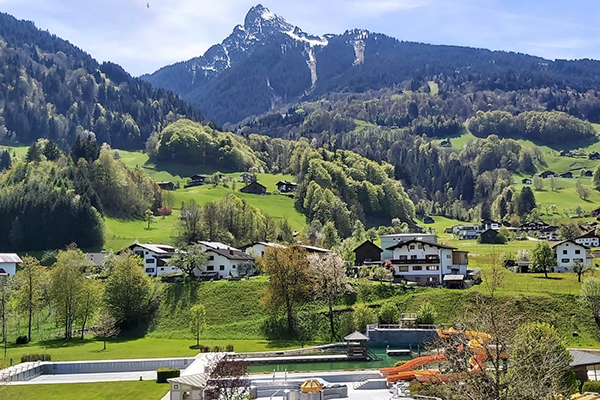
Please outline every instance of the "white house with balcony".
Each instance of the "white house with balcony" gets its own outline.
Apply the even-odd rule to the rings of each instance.
[[[412,240],[421,240],[436,243],[437,241],[437,237],[435,234],[417,233],[403,233],[399,234],[380,235],[381,247],[383,251],[381,256],[383,260],[391,260],[394,256],[393,251],[388,249],[400,243],[405,242]]]
[[[171,258],[175,255],[177,251],[173,246],[161,244],[147,244],[135,243],[128,247],[128,249],[143,260],[145,273],[149,276],[154,277],[171,274],[182,273],[180,269],[169,264]]]
[[[390,262],[396,279],[401,279],[421,285],[436,284],[441,284],[446,276],[452,276],[452,279],[462,281],[467,277],[468,253],[463,251],[457,251],[455,247],[448,246],[431,241],[417,239],[400,242],[386,249],[393,253]]]
[[[16,272],[17,264],[22,262],[21,258],[17,254],[13,253],[0,253],[0,273],[5,273],[9,276],[14,276]]]
[[[589,247],[578,243],[572,240],[566,240],[554,244],[550,247],[554,250],[556,257],[556,263],[555,272],[567,272],[573,270],[573,266],[577,261],[583,265],[587,265],[590,264],[592,260],[592,256],[587,254]]]

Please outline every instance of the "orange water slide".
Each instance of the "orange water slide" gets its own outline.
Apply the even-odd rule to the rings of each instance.
[[[436,355],[434,356],[428,356],[416,358],[407,362],[401,366],[381,369],[380,372],[383,376],[395,375],[399,373],[404,372],[411,371],[419,367],[430,364],[446,361],[446,357],[443,355]]]
[[[467,372],[440,374],[430,370],[422,371],[415,371],[414,379],[415,379],[422,383],[426,382],[433,383],[443,383],[460,381],[476,377],[481,375],[485,369],[485,363],[487,359],[487,355],[483,354],[479,354],[470,358],[471,369]],[[421,373],[426,372],[428,373]]]

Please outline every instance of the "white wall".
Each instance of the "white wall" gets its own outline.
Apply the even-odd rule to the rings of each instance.
[[[243,260],[231,260],[217,253],[213,252],[209,250],[207,253],[209,257],[205,270],[209,272],[218,272],[221,278],[226,278],[230,276],[238,276],[238,268],[239,264],[243,263]],[[196,269],[195,272],[197,275],[201,272]]]
[[[575,243],[576,242],[585,246],[590,247],[599,247],[600,245],[600,239],[597,237],[592,237],[586,238],[588,237],[584,238],[581,238],[575,239]]]
[[[140,246],[136,246],[131,250],[134,254],[138,252],[143,252],[143,256],[144,270],[146,274],[150,276],[155,277],[168,274],[177,273],[183,272],[178,268],[171,266],[166,265],[161,267],[158,266],[158,261],[155,257],[156,253]]]
[[[0,263],[0,268],[4,269],[5,272],[10,276],[14,276],[16,272],[16,263]]]
[[[572,270],[572,266],[575,259],[580,259],[583,264],[586,265],[590,263],[590,261],[586,256],[586,249],[582,246],[569,242],[559,244],[555,249],[557,260],[557,267],[560,269]]]
[[[380,236],[381,242],[381,247],[383,250],[382,256],[382,260],[390,259],[393,258],[393,252],[387,249],[401,242],[403,242],[416,239],[430,242],[437,243],[437,236],[434,234],[418,234],[406,234],[388,235],[384,235]]]
[[[264,245],[259,243],[245,249],[245,253],[250,255],[254,257],[259,257],[263,256],[265,251],[266,251],[267,246]]]

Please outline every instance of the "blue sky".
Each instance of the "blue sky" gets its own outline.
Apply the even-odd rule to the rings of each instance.
[[[600,13],[600,2],[593,0],[560,1],[556,0],[444,0],[305,0],[299,1],[277,0],[263,0],[262,4],[304,30],[313,34],[339,33],[352,28],[363,28],[405,40],[439,44],[451,44],[522,52],[549,58],[600,58],[600,27],[595,20]],[[134,75],[152,72],[162,66],[201,55],[213,44],[222,41],[238,23],[242,23],[247,10],[259,1],[229,0],[0,0],[0,10],[20,18],[34,21],[36,25],[70,41],[88,52],[100,61],[108,60],[119,63]]]

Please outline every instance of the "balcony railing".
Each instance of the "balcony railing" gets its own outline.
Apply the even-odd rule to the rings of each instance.
[[[404,265],[409,264],[439,264],[440,262],[439,256],[434,258],[416,259],[407,259],[391,260],[392,264],[400,264]]]

